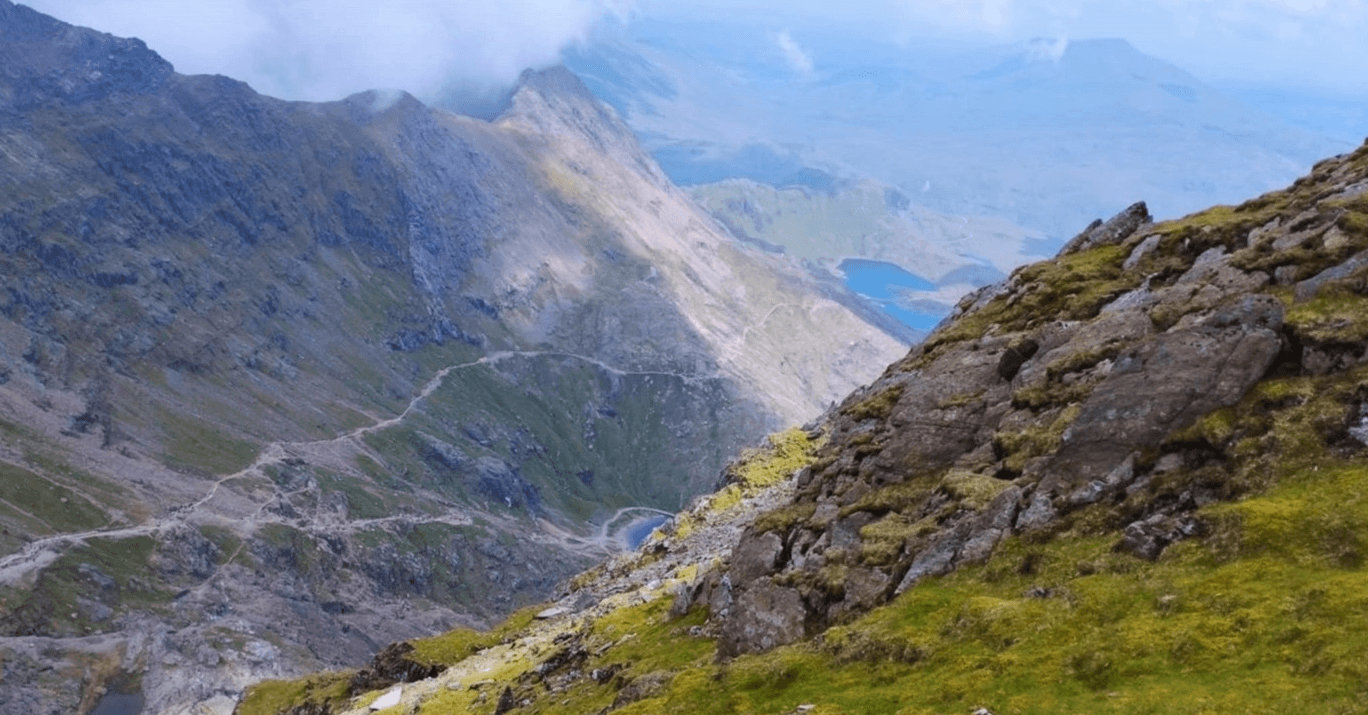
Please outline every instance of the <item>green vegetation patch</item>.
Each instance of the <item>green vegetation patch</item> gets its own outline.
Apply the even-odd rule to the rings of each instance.
[[[994,436],[995,448],[1005,456],[1005,467],[1012,472],[1020,472],[1030,459],[1051,454],[1057,451],[1062,443],[1063,433],[1074,421],[1081,412],[1081,405],[1075,404],[1060,411],[1047,423],[1048,414],[1032,426],[1020,431],[999,433]]]
[[[536,614],[546,608],[545,603],[522,608],[509,616],[495,629],[487,631],[459,628],[439,636],[408,641],[415,649],[408,654],[409,660],[428,665],[454,665],[477,652],[512,639],[534,621]]]
[[[941,481],[941,488],[964,507],[975,510],[980,510],[988,505],[996,497],[1011,486],[1011,482],[986,475],[952,469]]]
[[[793,428],[768,436],[766,446],[745,452],[728,472],[734,480],[747,487],[768,487],[787,479],[800,469],[811,464],[814,453],[821,445],[819,441],[814,441],[802,430]]]
[[[166,434],[163,458],[164,463],[171,468],[206,474],[230,474],[235,473],[251,465],[258,455],[260,446],[256,443],[229,436],[202,421],[180,414],[166,414],[161,424]]]
[[[1368,340],[1368,289],[1368,268],[1350,277],[1324,286],[1313,300],[1302,303],[1291,301],[1287,291],[1281,294],[1287,304],[1285,322],[1294,327],[1299,335],[1315,344],[1334,344],[1361,345]]]
[[[844,408],[842,412],[853,419],[858,420],[882,420],[888,418],[901,395],[904,389],[904,385],[895,385],[873,395],[854,405]]]
[[[325,470],[315,469],[314,473],[319,485],[323,490],[343,494],[347,497],[348,514],[352,519],[363,519],[381,518],[390,515],[393,511],[386,499],[367,488],[358,478],[342,476]]]
[[[313,712],[338,712],[348,703],[347,689],[350,673],[332,673],[318,675],[296,680],[270,680],[259,683],[248,689],[234,711],[235,715],[276,715],[298,707],[314,706]]]
[[[1054,407],[1059,407],[1082,402],[1090,395],[1094,386],[1092,382],[1080,381],[1069,384],[1049,381],[1043,383],[1020,388],[1011,395],[1011,403],[1014,408],[1038,411]]]
[[[37,635],[58,637],[83,635],[104,630],[112,626],[114,618],[130,609],[155,608],[168,602],[172,591],[152,584],[146,572],[156,544],[151,537],[140,536],[122,539],[91,538],[85,543],[71,548],[40,573],[33,588],[26,592],[17,592],[6,598],[6,606],[0,606],[0,633],[13,636]]]
[[[814,515],[816,506],[811,502],[797,502],[762,513],[756,519],[753,524],[753,528],[757,533],[776,532],[786,533],[789,529],[798,524],[808,521]]]
[[[81,532],[96,529],[109,524],[109,519],[103,511],[83,497],[64,487],[21,467],[6,463],[0,462],[0,500],[9,504],[16,510],[39,520],[54,532]]]
[[[1017,281],[1022,287],[1013,293],[998,297],[979,310],[964,316],[929,337],[922,347],[923,361],[933,360],[943,346],[978,338],[987,333],[990,326],[997,325],[1000,332],[1018,332],[1030,330],[1043,320],[1084,320],[1093,318],[1107,302],[1139,285],[1142,275],[1124,272],[1121,266],[1128,254],[1126,247],[1116,245],[1101,247],[1029,265],[1017,270]]]

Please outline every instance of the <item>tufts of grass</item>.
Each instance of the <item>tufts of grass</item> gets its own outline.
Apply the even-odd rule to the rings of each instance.
[[[811,439],[803,430],[793,428],[769,436],[765,447],[744,453],[729,471],[736,481],[747,487],[762,488],[774,485],[792,476],[795,472],[811,463],[814,453],[820,444]]]
[[[248,689],[234,711],[235,715],[275,715],[301,707],[314,706],[313,712],[327,712],[338,711],[348,703],[347,688],[350,673],[331,673],[295,680],[268,680],[257,684]]]
[[[1016,272],[1016,279],[1022,287],[1018,291],[997,298],[978,311],[964,316],[929,336],[922,349],[922,361],[932,360],[944,346],[978,338],[987,333],[990,326],[997,325],[1000,332],[1028,331],[1044,320],[1085,320],[1096,316],[1104,305],[1117,296],[1138,286],[1143,277],[1122,271],[1121,266],[1129,252],[1122,246],[1105,246],[1022,267]]]
[[[510,640],[515,637],[533,621],[537,613],[546,608],[544,604],[525,607],[515,612],[507,618],[495,629],[487,631],[459,628],[442,635],[409,641],[415,647],[408,657],[416,662],[429,665],[453,665],[480,651]]]
[[[1011,482],[985,475],[952,469],[941,481],[941,488],[963,507],[975,510],[979,510],[985,507],[996,497],[1011,486]]]
[[[1075,404],[1060,411],[1047,423],[1042,419],[1024,430],[997,434],[994,438],[995,449],[1005,455],[1005,465],[1008,470],[1019,473],[1030,459],[1056,452],[1062,442],[1063,433],[1076,418],[1081,411],[1081,405]]]
[[[815,504],[808,502],[798,502],[760,514],[754,522],[753,527],[757,533],[774,532],[786,532],[795,525],[805,522],[812,517],[815,511]]]
[[[857,404],[844,408],[842,412],[853,419],[858,420],[884,420],[890,415],[904,389],[903,385],[895,385],[865,399]]]
[[[1299,335],[1315,344],[1331,344],[1358,345],[1368,341],[1368,317],[1363,308],[1368,298],[1368,269],[1355,275],[1323,287],[1315,298],[1304,303],[1292,303],[1288,305],[1285,320],[1287,324],[1293,326]]]

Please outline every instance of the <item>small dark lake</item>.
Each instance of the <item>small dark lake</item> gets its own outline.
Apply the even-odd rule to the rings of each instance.
[[[666,522],[670,518],[663,515],[657,515],[634,522],[624,529],[622,536],[629,549],[636,549],[652,531]]]
[[[89,715],[139,715],[143,710],[145,702],[142,694],[127,694],[111,693],[102,697]]]
[[[906,325],[919,330],[931,330],[943,316],[939,314],[921,313],[903,308],[896,304],[898,296],[894,288],[931,291],[937,289],[934,284],[891,263],[853,258],[843,260],[839,267],[846,277],[845,284],[850,290],[877,301],[884,311]]]

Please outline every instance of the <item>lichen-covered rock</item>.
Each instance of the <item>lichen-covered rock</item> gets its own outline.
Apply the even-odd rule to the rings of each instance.
[[[727,572],[741,603],[722,618],[735,634],[744,622],[756,637],[733,637],[728,653],[798,636],[827,627],[930,578],[990,559],[999,542],[1016,534],[1043,541],[1067,529],[1109,529],[1118,535],[1117,550],[1154,560],[1172,543],[1207,534],[1207,525],[1193,514],[1203,505],[1240,494],[1250,482],[1227,473],[1235,436],[1221,431],[1225,412],[1273,376],[1330,375],[1354,369],[1368,357],[1368,323],[1345,307],[1347,296],[1368,295],[1368,221],[1319,204],[1368,169],[1367,147],[1351,158],[1319,165],[1314,180],[1227,212],[1153,225],[1142,203],[1082,232],[1053,261],[1026,267],[1001,283],[965,297],[952,317],[876,382],[849,397],[828,416],[829,441],[800,481],[791,513],[807,515],[765,535],[764,549],[751,539],[740,542],[746,555]],[[1368,409],[1347,403],[1325,422],[1326,440],[1348,451],[1368,442]],[[767,618],[756,612],[758,594],[776,602],[782,627],[757,628]]]
[[[733,656],[744,653],[759,652],[796,641],[806,635],[805,624],[808,618],[802,597],[797,589],[777,585],[763,577],[751,582],[741,590],[723,627],[719,644],[719,653],[724,656]]]

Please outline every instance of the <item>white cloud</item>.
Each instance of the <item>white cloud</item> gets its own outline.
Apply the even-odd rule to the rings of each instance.
[[[1368,88],[1368,78],[1356,70],[1368,64],[1368,0],[845,0],[839,4],[826,0],[388,0],[26,0],[37,9],[118,35],[141,37],[185,72],[221,72],[247,81],[263,92],[292,98],[329,99],[367,88],[400,88],[428,96],[451,84],[475,86],[510,82],[522,68],[553,63],[561,49],[583,36],[604,16],[624,14],[701,21],[737,21],[784,32],[772,36],[786,59],[800,73],[811,66],[813,39],[830,30],[874,41],[919,45],[1022,41],[1037,37],[1118,37],[1208,79],[1268,80]]]
[[[786,29],[776,34],[775,40],[785,59],[795,72],[803,76],[811,75],[814,69],[813,60],[811,54],[792,38]]]
[[[185,73],[222,73],[247,81],[261,92],[294,99],[334,99],[369,88],[398,88],[427,96],[449,85],[481,85],[510,83],[523,68],[552,64],[566,45],[582,37],[604,16],[626,14],[632,0],[499,0],[495,2],[461,0],[99,0],[27,0],[34,8],[68,21],[119,35],[140,37]]]
[[[1031,40],[1027,46],[1027,55],[1031,60],[1046,62],[1059,62],[1067,50],[1069,43],[1068,38],[1047,39],[1041,38]]]

